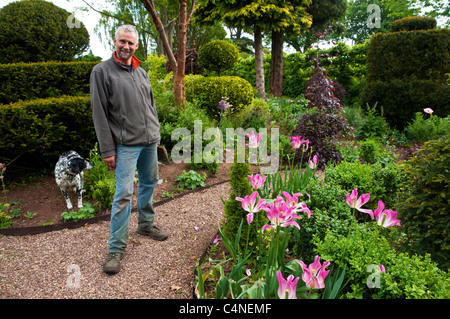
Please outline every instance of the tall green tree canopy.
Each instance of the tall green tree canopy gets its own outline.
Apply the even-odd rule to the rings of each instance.
[[[51,3],[41,0],[25,0],[11,3],[3,7],[0,11],[0,63],[4,64],[18,62],[68,61],[71,61],[89,48],[89,33],[82,23],[74,19],[69,12]]]

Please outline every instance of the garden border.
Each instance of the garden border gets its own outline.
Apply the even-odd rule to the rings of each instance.
[[[73,229],[85,226],[85,225],[92,224],[102,221],[110,220],[111,213],[103,215],[85,219],[78,221],[64,222],[52,225],[38,226],[26,227],[8,228],[0,229],[0,235],[7,236],[22,236],[33,235],[65,229]],[[185,196],[194,193],[208,189],[212,187],[220,185],[229,182],[229,180],[226,180],[202,187],[197,188],[193,190],[189,190],[180,194],[176,195],[172,198],[168,198],[154,203],[154,207],[158,207],[171,201]],[[137,212],[137,208],[133,208],[131,213]]]

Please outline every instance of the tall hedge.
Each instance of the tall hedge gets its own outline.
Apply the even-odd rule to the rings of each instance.
[[[6,104],[16,102],[20,100],[27,100],[50,97],[57,97],[63,95],[73,95],[73,96],[89,94],[89,80],[90,74],[93,68],[98,62],[40,62],[38,63],[26,63],[0,64],[0,81],[1,85],[0,94],[0,104]]]
[[[401,129],[411,120],[416,112],[420,112],[425,108],[432,108],[437,116],[444,117],[450,113],[450,87],[446,82],[446,73],[450,73],[450,29],[431,29],[429,30],[403,31],[383,33],[378,33],[372,37],[367,54],[367,76],[361,94],[361,101],[363,105],[368,104],[372,106],[378,102],[378,106],[382,106],[387,120],[391,125]]]
[[[65,151],[73,149],[83,156],[87,156],[95,144],[96,138],[93,125],[91,108],[89,96],[74,97],[70,96],[62,96],[58,98],[37,99],[29,101],[23,101],[6,105],[0,105],[0,162],[4,163],[9,167],[4,173],[13,174],[21,172],[53,169],[58,157]]]

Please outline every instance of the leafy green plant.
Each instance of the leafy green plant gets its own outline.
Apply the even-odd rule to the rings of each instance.
[[[362,159],[364,159],[365,162],[369,163],[373,163],[375,162],[377,157],[381,150],[381,144],[374,139],[373,138],[369,138],[362,141],[360,143],[359,150],[359,154]]]
[[[410,122],[406,128],[406,131],[410,137],[422,143],[430,140],[438,138],[450,133],[450,116],[445,117],[447,118],[442,118],[432,114],[425,119],[423,113],[417,111],[414,118],[411,123]]]
[[[28,219],[31,219],[35,217],[36,213],[32,213],[28,211],[27,212],[24,216]]]
[[[217,72],[220,77],[222,71],[228,70],[233,68],[239,60],[240,56],[238,48],[233,44],[229,42],[222,40],[213,40],[202,46],[198,54],[198,64],[203,68],[207,70]]]
[[[362,140],[374,137],[381,137],[388,132],[388,125],[383,116],[377,115],[377,104],[376,102],[372,108],[367,104],[367,113],[362,121],[358,127],[355,134],[357,138]]]
[[[110,208],[112,204],[113,199],[115,192],[115,177],[114,172],[108,170],[107,166],[104,162],[98,148],[98,143],[96,143],[94,147],[91,151],[88,160],[94,165],[91,169],[85,173],[85,185],[89,190],[88,197],[93,199],[98,200],[101,205],[106,208]]]
[[[205,185],[204,181],[206,178],[206,173],[200,174],[193,170],[191,170],[187,172],[183,169],[183,173],[178,176],[175,181],[179,182],[179,184],[180,188],[184,189],[186,188],[191,189],[195,189],[198,187],[204,187]]]
[[[427,253],[431,254],[431,258],[437,262],[443,267],[448,267],[450,263],[449,217],[448,212],[450,211],[449,198],[450,174],[450,133],[439,139],[426,142],[423,147],[416,152],[414,157],[403,163],[402,171],[407,177],[401,185],[400,199],[396,208],[404,220],[402,224],[406,231],[406,238],[402,246],[409,251],[422,254]]]
[[[85,203],[82,208],[81,208],[77,211],[63,212],[61,215],[62,219],[63,217],[64,222],[72,221],[76,221],[84,219],[91,218],[95,217],[95,208],[89,203]]]
[[[342,298],[349,299],[444,299],[449,298],[450,281],[446,272],[442,271],[430,259],[429,255],[424,256],[410,255],[395,251],[384,236],[382,230],[373,223],[355,224],[355,231],[348,236],[339,235],[329,231],[323,240],[315,241],[317,251],[323,259],[328,259],[340,267],[346,269],[346,284],[341,292]],[[370,287],[372,273],[380,277],[379,285]],[[381,264],[385,269],[385,273],[380,270]],[[378,266],[378,272],[374,271]]]

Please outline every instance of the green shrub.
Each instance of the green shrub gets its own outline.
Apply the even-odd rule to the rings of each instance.
[[[432,108],[437,116],[444,117],[450,113],[450,87],[446,82],[446,73],[450,73],[450,60],[448,43],[450,42],[450,29],[433,29],[425,30],[379,33],[375,34],[371,39],[367,55],[367,75],[364,81],[361,97],[361,104],[373,105],[378,101],[378,106],[383,107],[385,117],[389,124],[402,131],[407,123],[411,121],[415,113],[422,111],[423,107]]]
[[[441,270],[430,260],[429,255],[423,257],[396,252],[382,234],[376,223],[364,223],[355,225],[355,231],[346,236],[339,235],[329,231],[323,240],[314,241],[317,246],[316,252],[324,260],[330,260],[334,264],[342,268],[346,266],[346,277],[343,282],[350,281],[343,289],[341,297],[347,299],[449,299],[450,283],[448,273]],[[375,272],[369,268],[372,264],[375,268],[384,265],[386,273],[380,273],[380,282],[379,287],[368,288],[368,282],[373,283],[370,277]]]
[[[256,131],[260,128],[266,128],[267,121],[270,115],[269,108],[268,104],[263,100],[259,98],[255,98],[252,103],[244,107],[241,111],[237,116],[238,117],[237,122],[239,123],[238,127],[241,127],[245,129],[250,128],[254,128]]]
[[[89,97],[81,97],[63,96],[58,98],[39,99],[0,106],[0,162],[5,163],[10,168],[6,173],[18,172],[17,169],[38,170],[54,169],[54,165],[61,154],[65,151],[73,149],[84,157],[94,145],[96,138],[92,120],[92,113]]]
[[[369,163],[373,164],[376,160],[377,157],[381,150],[381,144],[377,141],[374,139],[367,139],[365,140],[360,142],[359,150],[359,154],[362,159],[367,163]]]
[[[293,233],[293,255],[297,258],[303,260],[314,260],[314,247],[313,238],[320,239],[324,238],[328,229],[335,234],[346,234],[351,220],[352,214],[351,209],[345,201],[345,195],[348,193],[338,185],[333,185],[321,183],[309,183],[305,193],[309,193],[311,202],[307,205],[311,210],[311,218],[302,218],[301,223],[300,230],[294,228]]]
[[[374,210],[377,206],[378,200],[382,200],[385,204],[387,208],[393,208],[397,198],[400,184],[403,180],[403,176],[400,167],[396,164],[392,162],[384,165],[378,162],[374,164],[355,162],[350,162],[344,161],[334,166],[328,165],[325,172],[325,182],[334,185],[338,185],[349,194],[354,188],[358,188],[358,193],[363,194],[370,193],[370,200],[366,207]]]
[[[448,213],[450,209],[450,196],[449,192],[450,178],[450,133],[445,136],[439,139],[426,142],[422,148],[416,152],[414,157],[405,162],[401,169],[407,178],[401,186],[400,198],[397,209],[407,236],[404,245],[410,251],[418,253],[431,253],[431,258],[443,267],[448,268],[450,264],[450,252],[449,233],[450,219]]]
[[[224,213],[226,220],[222,230],[225,236],[229,238],[231,242],[235,241],[237,236],[239,227],[243,220],[242,233],[246,235],[249,232],[249,246],[256,245],[258,233],[260,232],[265,221],[265,215],[263,211],[258,212],[254,214],[254,220],[249,226],[246,219],[247,212],[242,208],[242,203],[236,200],[236,197],[244,198],[252,193],[252,189],[249,182],[248,175],[251,175],[250,167],[248,163],[235,163],[230,166],[230,182],[231,190],[229,198],[224,204]],[[241,247],[245,247],[246,242],[242,239],[241,243]]]
[[[356,129],[356,133],[355,134],[358,139],[365,139],[373,137],[382,137],[387,133],[389,128],[385,118],[377,114],[376,108],[378,103],[374,103],[376,104],[371,108],[367,104],[367,112],[360,123]]]
[[[445,118],[441,118],[437,116],[431,114],[431,116],[425,115],[426,119],[424,117],[423,113],[417,112],[414,119],[408,125],[406,128],[406,131],[413,139],[423,143],[424,142],[444,136],[450,132],[450,115]]]
[[[390,28],[392,32],[404,31],[427,30],[436,28],[437,23],[436,19],[431,17],[412,16],[410,17],[406,17],[401,19],[395,20],[391,23]]]
[[[16,102],[20,100],[29,100],[41,98],[56,97],[63,95],[77,96],[89,94],[89,82],[90,74],[93,68],[98,62],[55,62],[28,63],[0,64],[0,81],[2,85],[0,92],[0,104],[6,104]]]
[[[223,71],[230,70],[236,65],[240,58],[239,50],[235,45],[227,41],[223,40],[214,40],[209,42],[202,46],[199,52],[198,57],[198,64],[203,68],[207,70],[217,72],[219,77]]]
[[[89,151],[89,156],[88,161],[92,163],[93,167],[89,170],[85,172],[85,187],[89,190],[88,197],[98,201],[102,207],[107,209],[111,208],[113,200],[115,193],[115,175],[113,171],[109,171],[107,166],[104,162],[98,148],[98,143],[96,143],[93,149]]]
[[[232,106],[233,113],[241,110],[247,105],[251,104],[254,98],[254,90],[250,83],[244,79],[234,76],[223,76],[219,77],[202,77],[196,78],[192,81],[187,81],[185,90],[186,94],[186,100],[191,102],[195,99],[198,100],[199,106],[205,110],[210,117],[218,117],[219,113],[219,102],[224,98],[228,98],[228,101]]]

